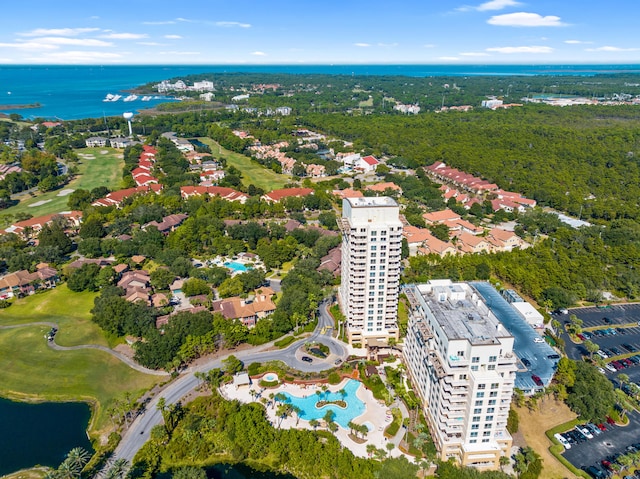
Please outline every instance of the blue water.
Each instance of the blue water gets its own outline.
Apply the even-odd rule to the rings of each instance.
[[[356,396],[356,392],[361,383],[355,380],[349,380],[344,388],[346,394],[344,397],[338,392],[333,393],[329,392],[321,392],[320,397],[314,392],[303,398],[284,392],[287,402],[299,407],[301,411],[299,415],[300,418],[308,421],[314,419],[318,420],[323,419],[328,409],[335,412],[334,421],[345,429],[348,429],[348,423],[365,412],[365,403]],[[334,401],[344,399],[347,404],[347,408],[343,409],[335,405],[328,405],[321,408],[316,408],[316,403],[321,400]]]
[[[107,93],[122,94],[124,90],[152,82],[194,74],[210,72],[214,74],[234,72],[353,75],[400,75],[416,77],[441,76],[466,76],[487,75],[500,76],[523,75],[577,75],[586,76],[602,73],[640,73],[640,65],[234,65],[112,66],[15,66],[0,66],[0,105],[41,103],[42,107],[35,109],[1,110],[5,113],[17,113],[26,118],[55,118],[67,120],[85,118],[98,118],[104,116],[118,116],[127,111],[135,111],[152,106],[164,100],[122,102],[102,102]]]
[[[236,272],[246,272],[249,268],[244,265],[244,264],[237,262],[231,261],[230,261],[223,263],[225,267],[226,267]]]
[[[34,404],[10,401],[0,398],[0,476],[39,464],[53,467],[57,467],[64,459],[66,454],[75,447],[82,447],[88,451],[93,450],[85,432],[90,418],[90,407],[84,403],[50,403]]]

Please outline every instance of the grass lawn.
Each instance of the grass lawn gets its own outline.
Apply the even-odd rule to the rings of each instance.
[[[112,399],[122,397],[126,391],[135,396],[157,383],[161,378],[137,372],[107,353],[95,350],[55,351],[48,347],[44,335],[49,329],[48,325],[0,330],[0,395],[16,399],[61,400],[87,400],[96,405],[90,431],[97,433],[102,432],[109,424],[110,419],[105,412]],[[22,324],[31,322],[46,321],[58,323],[60,328],[55,341],[64,347],[82,344],[110,345],[98,326],[91,322],[90,313],[96,293],[74,293],[63,284],[52,290],[17,300],[8,308],[0,311],[0,325]]]
[[[243,176],[242,181],[245,186],[252,184],[267,191],[281,188],[286,184],[290,182],[291,178],[285,175],[279,174],[257,163],[252,162],[250,158],[244,155],[227,150],[210,138],[202,137],[197,140],[210,146],[214,156],[226,159],[228,165],[236,167],[241,171]]]
[[[538,402],[538,408],[532,412],[525,407],[521,408],[517,408],[519,419],[519,432],[523,435],[527,445],[531,447],[541,456],[543,465],[543,471],[541,477],[552,479],[560,479],[575,476],[566,468],[549,452],[549,448],[552,444],[546,436],[544,432],[557,425],[562,424],[575,418],[577,416],[563,403],[557,401],[550,397],[546,397],[545,399]]]
[[[84,400],[92,403],[94,412],[89,429],[93,436],[103,433],[110,427],[110,419],[107,410],[113,399],[124,397],[125,392],[130,392],[134,398],[158,382],[160,378],[135,371],[106,352],[95,350],[55,351],[48,347],[44,334],[50,328],[43,326],[26,327],[0,331],[0,350],[4,352],[0,357],[0,394],[11,399],[28,400]]]
[[[44,193],[25,194],[21,198],[19,204],[3,210],[0,219],[0,227],[5,227],[13,223],[13,216],[18,213],[28,213],[35,217],[68,210],[67,203],[68,195],[57,196],[65,190],[85,189],[90,190],[99,186],[105,186],[111,189],[118,189],[121,182],[122,169],[124,162],[121,151],[111,148],[84,148],[75,152],[81,155],[90,155],[84,158],[80,155],[80,161],[77,166],[79,171],[75,179],[68,184],[57,190]],[[92,155],[95,159],[89,159]]]
[[[22,324],[32,322],[46,321],[59,323],[59,331],[56,336],[56,343],[62,346],[71,346],[83,344],[96,344],[106,346],[110,345],[100,328],[90,320],[90,312],[97,293],[82,292],[76,293],[69,290],[65,283],[55,289],[16,300],[9,308],[0,310],[0,325]]]

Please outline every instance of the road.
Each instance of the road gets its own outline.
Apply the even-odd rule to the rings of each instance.
[[[320,305],[319,310],[318,323],[312,335],[293,343],[285,349],[267,351],[272,343],[234,353],[247,367],[250,363],[280,360],[289,366],[304,372],[317,372],[334,367],[336,357],[344,361],[347,357],[347,351],[342,343],[331,336],[333,320],[326,309],[329,305],[328,301],[323,301]],[[211,360],[195,368],[191,368],[157,395],[147,404],[145,412],[137,417],[126,432],[114,453],[110,462],[117,459],[126,459],[130,464],[135,455],[148,439],[152,428],[162,423],[162,417],[161,412],[157,410],[158,401],[162,398],[169,404],[177,403],[186,395],[198,386],[199,380],[194,376],[194,372],[205,372],[211,369],[222,367],[222,362],[229,355]],[[314,363],[307,363],[300,360],[302,353],[296,351],[305,343],[314,341],[322,343],[329,347],[331,354],[324,360],[314,359]]]

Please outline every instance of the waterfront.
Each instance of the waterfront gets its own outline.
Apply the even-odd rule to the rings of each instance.
[[[90,407],[84,403],[44,403],[36,404],[16,402],[0,398],[0,424],[2,424],[2,433],[0,437],[0,476],[37,465],[57,467],[64,459],[65,455],[75,447],[82,447],[89,451],[92,449],[86,431],[90,417]]]
[[[22,66],[16,65],[0,67],[0,105],[29,105],[40,104],[39,108],[1,110],[2,113],[16,113],[30,119],[39,117],[68,120],[109,116],[119,116],[125,111],[136,111],[143,108],[148,108],[167,100],[155,99],[143,102],[141,97],[134,101],[103,101],[107,94],[121,94],[127,90],[149,83],[201,73],[210,73],[214,82],[216,74],[236,72],[347,75],[399,75],[411,77],[450,76],[504,76],[567,75],[588,76],[598,74],[640,73],[640,65],[383,65],[200,65],[144,66],[134,65],[112,66]]]

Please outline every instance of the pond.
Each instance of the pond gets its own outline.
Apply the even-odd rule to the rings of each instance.
[[[15,402],[0,398],[0,459],[0,476],[37,465],[41,465],[57,467],[64,459],[67,453],[76,446],[92,451],[86,432],[90,418],[90,407],[85,403],[44,403],[36,404]]]

